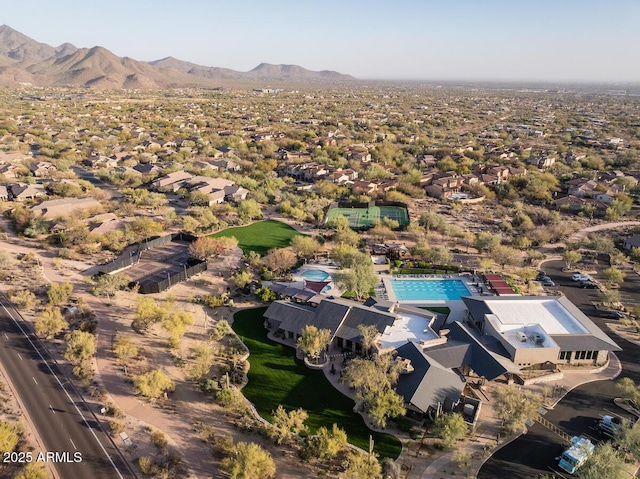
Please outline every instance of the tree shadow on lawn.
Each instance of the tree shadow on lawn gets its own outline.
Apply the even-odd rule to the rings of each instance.
[[[309,428],[309,433],[314,433],[321,425],[330,428],[335,423],[346,431],[350,442],[366,450],[369,443],[369,435],[373,435],[376,451],[380,456],[396,458],[401,452],[400,440],[391,435],[372,432],[366,425],[362,417],[353,411],[354,402],[334,388],[321,371],[313,370],[306,367],[303,362],[295,359],[295,349],[270,341],[267,337],[267,332],[263,325],[263,314],[266,308],[239,311],[234,317],[233,329],[240,335],[251,352],[249,359],[250,367],[248,377],[249,381],[243,390],[244,395],[255,404],[257,410],[264,417],[271,420],[273,411],[281,404],[286,410],[302,408],[308,412],[309,417],[306,423]]]

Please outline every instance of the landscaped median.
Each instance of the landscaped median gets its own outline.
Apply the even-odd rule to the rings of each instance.
[[[397,458],[401,451],[401,442],[392,435],[373,432],[368,428],[360,415],[353,412],[354,401],[336,390],[326,378],[323,372],[306,368],[302,361],[295,359],[295,349],[268,340],[263,317],[266,307],[240,311],[234,315],[233,329],[244,342],[250,351],[248,381],[242,392],[254,405],[262,417],[271,420],[273,411],[281,404],[286,410],[302,408],[310,415],[306,422],[312,435],[319,427],[324,426],[330,429],[334,423],[346,431],[349,442],[368,451],[369,443],[369,436],[373,435],[376,453],[383,457]]]

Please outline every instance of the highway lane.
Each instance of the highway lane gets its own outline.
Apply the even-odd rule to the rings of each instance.
[[[101,428],[80,397],[28,328],[9,305],[4,297],[0,297],[0,361],[31,422],[37,431],[46,452],[57,453],[57,457],[32,455],[32,461],[52,464],[60,479],[130,479],[136,477],[120,453]],[[17,459],[30,460],[24,457]]]

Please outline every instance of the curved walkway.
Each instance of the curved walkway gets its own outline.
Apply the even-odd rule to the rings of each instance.
[[[11,235],[9,240],[0,241],[0,248],[11,253],[31,253],[36,255],[40,262],[43,276],[47,282],[70,282],[74,287],[74,293],[82,298],[95,312],[98,322],[95,364],[97,369],[95,378],[105,389],[108,401],[112,402],[131,419],[138,423],[162,430],[181,454],[191,473],[189,477],[210,478],[215,470],[211,448],[200,440],[194,432],[193,424],[189,423],[187,416],[201,409],[189,402],[175,400],[177,407],[171,411],[162,410],[149,403],[143,402],[133,395],[128,379],[112,360],[111,343],[118,328],[123,329],[117,321],[118,309],[126,307],[121,300],[104,301],[91,294],[91,287],[80,272],[86,270],[86,263],[64,260],[64,267],[60,269],[70,273],[64,274],[53,264],[54,255]],[[130,461],[138,456],[131,450],[132,454],[125,454]],[[97,415],[100,404],[92,401]],[[127,431],[135,444],[136,438],[131,431]],[[125,449],[124,444],[118,444],[124,453]],[[183,388],[193,388],[190,384]],[[242,252],[238,249],[237,256]],[[202,401],[207,401],[203,396]]]

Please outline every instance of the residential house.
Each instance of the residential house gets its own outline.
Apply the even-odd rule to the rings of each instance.
[[[583,197],[592,195],[598,186],[597,181],[584,178],[576,178],[565,183],[568,189],[568,195],[584,198]]]
[[[46,162],[38,162],[31,165],[29,169],[32,174],[37,177],[50,177],[53,173],[57,171],[57,168],[52,163]]]
[[[83,165],[96,169],[105,168],[113,168],[117,166],[119,161],[117,158],[109,157],[101,155],[96,155],[86,159],[82,161]]]
[[[598,192],[593,195],[593,198],[598,201],[602,202],[606,204],[610,204],[614,200],[618,194],[623,193],[625,189],[623,185],[612,185],[608,187],[606,191],[602,192]]]
[[[623,247],[626,250],[630,251],[634,248],[640,248],[640,234],[636,234],[624,240]]]
[[[177,191],[180,186],[173,188],[174,185],[179,184],[181,185],[183,181],[193,178],[193,174],[180,170],[168,174],[156,179],[152,183],[152,187],[156,189],[167,188]]]
[[[132,169],[142,174],[156,174],[160,172],[161,168],[158,166],[153,164],[147,163],[138,163],[132,167]]]
[[[368,148],[362,145],[350,145],[345,151],[344,155],[347,160],[351,160],[358,161],[362,163],[368,163],[372,161],[371,153],[370,155]]]
[[[46,195],[46,191],[43,185],[39,184],[28,184],[16,183],[18,184],[13,184],[8,187],[10,194],[10,198],[14,201],[23,201],[37,198]]]
[[[220,170],[235,172],[241,171],[241,166],[235,162],[225,159],[221,159],[219,160],[212,160],[210,163],[211,166],[216,168]]]
[[[25,167],[19,164],[11,163],[0,163],[0,174],[6,179],[14,179],[18,177],[20,171],[25,171]]]
[[[351,169],[339,169],[336,171],[328,174],[326,178],[327,180],[337,184],[343,184],[351,181],[355,181],[358,177],[358,172]]]
[[[378,188],[379,186],[378,182],[374,181],[360,180],[355,180],[351,185],[351,192],[355,194],[372,195],[378,192]]]
[[[535,166],[540,169],[545,169],[551,167],[556,162],[556,158],[551,156],[543,155],[537,156],[531,156],[527,159],[527,163]]]
[[[554,207],[558,209],[575,213],[583,211],[591,211],[595,214],[601,215],[606,211],[607,205],[597,200],[590,198],[584,198],[576,196],[566,196],[554,200],[553,203]]]
[[[62,217],[67,216],[74,212],[85,210],[91,208],[101,208],[101,203],[95,199],[90,197],[88,198],[66,198],[44,201],[38,205],[34,205],[31,209],[35,217],[41,217],[45,219],[53,219],[57,217]]]
[[[234,185],[229,185],[224,188],[225,198],[226,201],[237,203],[245,200],[249,192],[250,191],[240,186]]]
[[[237,150],[234,148],[227,145],[223,145],[215,148],[214,157],[215,158],[225,157],[231,155],[235,155],[235,154]]]
[[[8,201],[9,199],[9,192],[6,185],[0,185],[0,201]]]

